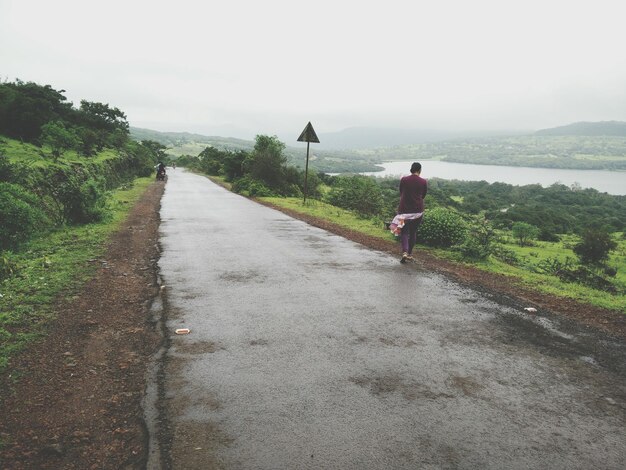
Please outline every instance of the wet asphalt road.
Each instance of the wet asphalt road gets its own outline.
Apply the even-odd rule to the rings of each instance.
[[[203,177],[177,170],[170,172],[161,208],[161,273],[165,286],[170,346],[166,354],[164,407],[169,420],[169,434],[163,443],[174,469],[389,469],[487,468],[626,469],[626,348],[623,342],[559,320],[542,312],[529,316],[520,304],[501,302],[413,265],[401,265],[396,258],[366,248],[228,192]],[[191,328],[191,334],[182,336],[172,334],[176,328]]]

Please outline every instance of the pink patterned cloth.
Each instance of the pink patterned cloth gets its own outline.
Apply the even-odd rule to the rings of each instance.
[[[418,212],[420,213],[415,213],[397,214],[392,221],[389,226],[390,232],[396,236],[400,236],[401,231],[405,224],[405,221],[418,219],[423,216],[423,212]]]

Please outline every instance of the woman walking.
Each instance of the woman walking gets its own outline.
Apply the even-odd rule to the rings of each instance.
[[[411,166],[410,175],[403,177],[400,181],[399,192],[400,190],[400,202],[397,210],[397,214],[390,227],[395,234],[400,235],[402,247],[402,252],[401,263],[405,263],[408,260],[413,260],[412,252],[416,242],[417,229],[421,222],[424,210],[424,199],[427,193],[427,181],[420,176],[421,170],[421,164],[415,161]]]

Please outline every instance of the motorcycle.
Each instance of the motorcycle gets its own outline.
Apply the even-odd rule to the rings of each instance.
[[[166,179],[166,174],[165,169],[161,169],[157,172],[156,179],[158,181],[165,181]]]

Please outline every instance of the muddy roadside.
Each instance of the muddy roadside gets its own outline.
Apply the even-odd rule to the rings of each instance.
[[[150,305],[158,293],[157,279],[159,210],[165,184],[155,183],[149,187],[121,227],[111,239],[106,252],[98,261],[100,266],[94,278],[85,285],[81,294],[71,301],[61,301],[56,306],[57,318],[46,337],[13,360],[10,367],[12,376],[19,376],[17,382],[8,376],[0,378],[2,397],[0,404],[0,469],[41,469],[144,468],[147,456],[147,435],[141,405],[146,385],[146,365],[161,342],[161,337],[150,314]]]

